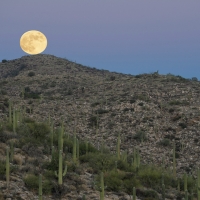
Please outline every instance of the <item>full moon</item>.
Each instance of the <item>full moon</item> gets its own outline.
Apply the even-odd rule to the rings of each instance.
[[[46,49],[47,45],[47,39],[44,34],[36,30],[31,30],[26,32],[21,36],[20,41],[20,46],[23,51],[29,54],[33,55],[38,54],[42,52]]]

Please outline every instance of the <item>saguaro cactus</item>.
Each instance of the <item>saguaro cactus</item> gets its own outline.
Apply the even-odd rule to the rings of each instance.
[[[9,124],[11,127],[12,123],[12,113],[11,108],[12,110],[12,104],[10,100],[9,103]]]
[[[176,177],[176,164],[175,151],[175,141],[173,141],[173,175],[175,179]]]
[[[198,167],[197,169],[197,192],[198,200],[200,200],[200,170]]]
[[[86,141],[86,155],[88,155],[88,141]]]
[[[100,195],[100,200],[104,200],[104,174],[105,173],[101,172],[101,183],[100,190],[101,188]]]
[[[136,189],[137,188],[133,187],[133,198],[131,199],[136,200]]]
[[[62,169],[63,166],[62,165],[63,161],[62,152],[60,149],[59,154],[59,169],[58,174],[56,170],[55,173],[55,174],[58,178],[58,184],[61,185],[62,185],[63,181],[62,177],[63,178],[64,175],[65,177],[67,170],[67,165],[65,165],[65,169],[63,173],[62,174],[63,168]]]
[[[79,140],[77,138],[76,142],[77,144],[77,161],[79,158]]]
[[[73,162],[76,163],[76,136],[74,132],[73,141]]]
[[[139,150],[138,148],[136,156],[136,160],[137,166],[136,165],[137,168],[137,172],[139,169],[140,163],[140,159]]]
[[[162,200],[165,200],[165,186],[166,185],[162,184]]]
[[[120,133],[118,134],[117,145],[117,159],[120,160]]]
[[[16,133],[16,122],[15,109],[13,109],[13,132]]]
[[[9,156],[9,148],[7,148],[6,151],[6,176],[7,188],[9,188],[10,174],[10,169]]]
[[[42,200],[42,175],[40,173],[39,178],[39,200]]]
[[[51,149],[53,152],[53,124],[52,122],[51,127],[50,133],[51,143]]]
[[[184,191],[187,191],[187,176],[185,172],[184,177]]]
[[[12,163],[13,162],[14,150],[13,141],[11,141],[10,146],[11,151],[10,155],[10,159]]]

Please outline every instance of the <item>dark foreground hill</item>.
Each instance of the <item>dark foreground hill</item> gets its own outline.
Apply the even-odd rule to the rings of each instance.
[[[160,199],[163,191],[161,184],[161,174],[156,167],[163,167],[161,173],[166,171],[165,188],[166,199],[177,199],[185,197],[183,177],[184,173],[188,174],[187,189],[190,197],[193,192],[197,198],[195,182],[197,178],[197,169],[200,165],[199,156],[199,125],[200,113],[199,98],[200,94],[199,81],[186,79],[179,76],[167,75],[161,75],[156,72],[151,74],[127,75],[88,67],[51,55],[22,56],[22,58],[0,63],[0,116],[1,120],[0,141],[0,155],[1,159],[0,170],[0,190],[2,194],[2,200],[7,198],[14,199],[38,199],[38,178],[40,173],[47,182],[43,183],[44,189],[43,193],[44,199],[56,199],[60,198],[67,199],[82,199],[83,194],[89,199],[99,199],[98,180],[96,182],[97,186],[93,187],[94,177],[104,171],[105,193],[105,200],[114,199],[130,199],[133,187],[136,187],[136,194],[139,199]],[[52,124],[54,129],[54,145],[57,150],[59,128],[63,122],[64,129],[63,150],[66,157],[62,160],[67,162],[67,172],[63,179],[62,189],[53,171],[58,169],[58,152],[56,151],[57,158],[53,164],[51,154],[50,135],[44,133],[49,132]],[[6,188],[6,169],[5,164],[6,150],[12,140],[14,144],[14,157],[10,165],[12,169],[10,173],[10,188]],[[14,132],[13,125],[9,123],[9,101],[13,105],[12,109],[23,110],[23,120],[19,122]],[[73,163],[73,133],[80,142],[80,156],[77,164]],[[138,172],[132,171],[130,158],[134,158],[133,152],[134,148],[139,150],[140,158],[140,167]],[[120,148],[121,157],[117,164],[118,173],[111,170],[115,168],[117,139],[119,133],[121,140]],[[173,140],[175,144],[176,172],[176,179],[169,178],[173,173]],[[89,142],[88,152],[86,156],[86,141]],[[180,178],[180,193],[177,185]],[[127,151],[127,158],[123,157]],[[153,169],[150,164],[154,165]]]

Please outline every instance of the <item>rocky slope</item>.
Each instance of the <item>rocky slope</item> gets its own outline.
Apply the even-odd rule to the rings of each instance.
[[[175,140],[176,146],[176,150],[180,156],[176,159],[177,165],[177,176],[180,177],[186,172],[192,175],[196,178],[196,168],[199,167],[200,161],[198,160],[199,150],[199,81],[194,81],[171,75],[160,75],[156,72],[152,74],[145,74],[134,76],[111,72],[83,66],[65,59],[59,58],[52,55],[41,55],[27,56],[0,64],[0,85],[1,97],[0,116],[3,120],[8,114],[8,107],[3,103],[8,99],[12,100],[16,106],[24,106],[27,111],[26,115],[38,121],[43,121],[48,120],[48,114],[58,127],[61,117],[64,121],[64,124],[71,136],[75,127],[78,136],[82,139],[88,141],[98,148],[103,141],[111,153],[116,153],[116,143],[118,132],[122,134],[121,152],[127,150],[130,154],[134,147],[139,147],[141,158],[141,162],[145,164],[152,162],[157,165],[161,165],[163,155],[165,159],[165,168],[170,168],[172,165],[172,141]],[[79,180],[81,187],[78,193],[74,184],[64,183],[69,187],[69,191],[64,199],[81,199],[83,193],[91,199],[99,199],[99,192],[91,189],[91,175],[85,168],[79,178],[83,179],[83,183]],[[7,199],[12,199],[13,194],[18,194],[23,199],[38,199],[37,195],[29,191],[25,186],[20,176],[15,174],[11,176],[10,191],[7,191]],[[130,195],[122,194],[121,195],[107,192],[105,200],[114,199],[130,199]],[[97,109],[99,113],[99,127],[97,130],[90,125],[91,116],[96,116]],[[146,139],[142,142],[133,137],[139,132],[144,132]],[[5,151],[7,144],[1,142],[1,157],[5,159]],[[168,137],[169,145],[164,146],[158,144]],[[6,192],[6,187],[4,190],[5,181],[1,180],[0,185],[4,195]],[[18,153],[24,156],[31,157],[24,152]],[[21,93],[24,88],[25,94],[24,99]],[[30,94],[37,96],[38,98],[30,98]],[[169,194],[173,200],[173,190]],[[46,197],[46,199],[53,199],[53,197]]]

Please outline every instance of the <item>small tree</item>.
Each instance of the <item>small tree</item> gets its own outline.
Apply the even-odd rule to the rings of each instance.
[[[198,81],[198,79],[196,77],[192,77],[192,81]]]
[[[3,63],[7,62],[7,60],[5,59],[3,59],[2,62]]]

